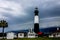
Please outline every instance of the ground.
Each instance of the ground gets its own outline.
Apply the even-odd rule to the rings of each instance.
[[[26,38],[14,39],[12,40],[60,40],[60,38],[49,38],[43,37],[45,38],[41,37],[39,38]],[[5,40],[7,40],[6,38]],[[10,38],[10,40],[11,40],[11,39]]]

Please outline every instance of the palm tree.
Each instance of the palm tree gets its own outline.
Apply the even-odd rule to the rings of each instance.
[[[2,27],[3,28],[2,33],[3,31],[3,38],[4,40],[4,28],[6,27],[8,27],[8,22],[4,21],[6,20],[1,20],[0,23],[0,27]]]

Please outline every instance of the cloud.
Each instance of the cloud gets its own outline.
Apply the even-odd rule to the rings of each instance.
[[[58,17],[60,16],[56,17],[44,18],[40,19],[40,23],[39,24],[40,26],[38,27],[42,28],[55,27],[60,26],[60,17]],[[27,22],[22,24],[10,25],[7,29],[6,27],[5,32],[15,30],[23,30],[27,29],[34,28],[34,21],[29,21],[31,22]]]
[[[59,16],[57,17],[53,17],[40,19],[40,27],[43,28],[52,27],[56,26],[54,27],[60,26],[60,17]]]
[[[3,1],[1,0],[0,3],[0,13],[1,15],[5,14],[9,14],[13,16],[23,16],[27,14],[22,11],[24,11],[21,5],[22,4],[20,4],[13,2],[7,1]]]
[[[24,23],[22,24],[10,25],[11,26],[7,28],[6,27],[5,32],[15,30],[23,30],[27,29],[34,28],[34,26],[33,28],[34,24],[31,20],[31,22]]]
[[[34,9],[37,6],[39,8],[40,26],[41,26],[41,28],[44,28],[48,26],[56,26],[56,25],[59,25],[60,23],[59,20],[60,20],[60,11],[59,10],[60,10],[60,0],[0,0],[0,19],[4,19],[4,20],[7,20],[9,24],[9,27],[6,30],[8,29],[8,30],[18,30],[18,29],[23,29],[26,28],[27,29],[27,28],[30,28],[33,27],[33,21],[34,21]],[[49,24],[47,25],[47,24]],[[19,26],[21,26],[19,27]],[[46,20],[47,20],[47,21]],[[31,26],[30,26],[31,25]],[[13,27],[13,28],[12,27]],[[17,28],[18,27],[18,28]],[[26,27],[27,27],[27,28]]]

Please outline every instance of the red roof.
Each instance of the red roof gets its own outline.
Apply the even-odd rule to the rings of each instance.
[[[42,32],[39,32],[36,34],[41,35],[42,35]]]

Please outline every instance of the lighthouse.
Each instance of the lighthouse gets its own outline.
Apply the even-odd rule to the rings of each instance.
[[[34,32],[37,33],[39,32],[39,16],[38,12],[39,14],[38,8],[35,8],[34,15]]]

